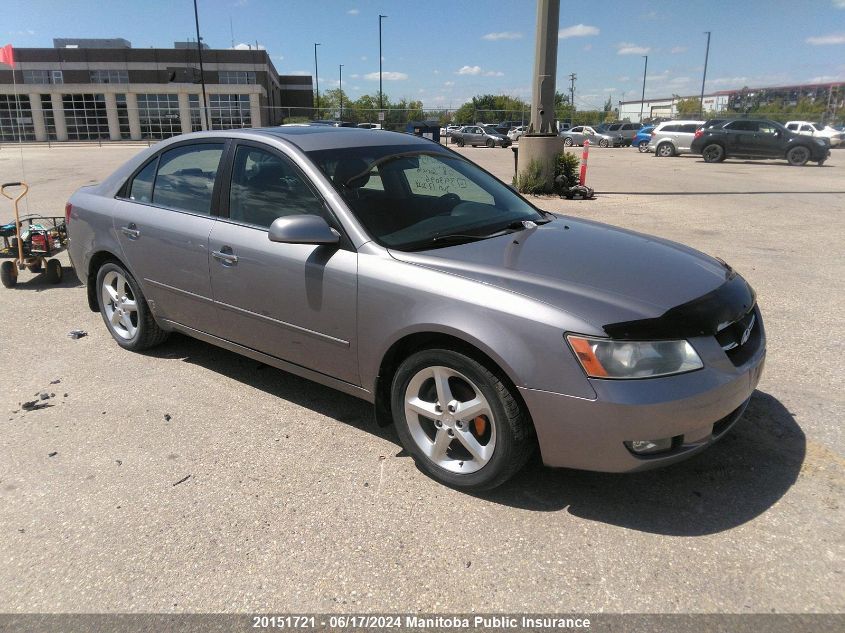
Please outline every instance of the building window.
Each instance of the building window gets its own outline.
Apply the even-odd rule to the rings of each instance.
[[[50,83],[50,71],[46,70],[23,70],[23,81],[27,84],[40,84],[45,85]]]
[[[252,71],[219,71],[218,74],[220,84],[256,84],[256,73]]]
[[[116,99],[120,136],[121,139],[130,139],[131,137],[127,104],[125,94],[117,94]]]
[[[209,94],[211,129],[233,129],[251,127],[252,123],[251,118],[249,95],[227,94]]]
[[[193,94],[189,94],[189,104],[191,116],[191,128],[192,132],[202,131],[202,116],[199,103],[199,95]]]
[[[122,84],[129,83],[128,74],[128,70],[95,70],[90,72],[91,83],[104,84]]]
[[[63,94],[62,99],[68,136],[68,140],[88,140],[109,139],[108,119],[105,100],[105,96],[101,94]]]
[[[40,97],[47,136],[47,140],[57,140],[55,124],[55,116],[53,110],[52,98],[50,94],[41,94]]]
[[[143,139],[162,139],[171,137],[182,133],[178,98],[177,94],[138,94],[137,98],[141,131]]]
[[[63,71],[59,70],[54,70],[50,72],[50,77],[51,83],[56,84],[63,84]]]
[[[14,95],[0,95],[0,140],[7,141],[28,141],[35,140],[35,136],[30,101],[28,96],[17,96],[17,100]]]

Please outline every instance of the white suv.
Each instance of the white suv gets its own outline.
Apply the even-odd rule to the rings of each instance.
[[[818,124],[806,121],[790,121],[785,124],[788,130],[801,134],[824,138],[828,139],[831,147],[835,147],[839,145],[843,142],[843,134],[830,126],[823,127]]]
[[[697,129],[703,125],[705,121],[691,120],[662,121],[651,133],[651,139],[648,145],[648,150],[655,153],[656,157],[669,157],[690,152],[690,147]]]

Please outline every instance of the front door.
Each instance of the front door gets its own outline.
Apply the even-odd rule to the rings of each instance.
[[[355,336],[357,309],[357,252],[342,239],[340,246],[277,243],[268,240],[268,228],[277,217],[296,214],[320,215],[336,228],[341,228],[306,177],[288,157],[266,146],[241,141],[234,150],[230,176],[221,193],[222,217],[213,228],[209,242],[211,253],[211,285],[219,320],[218,336],[287,361],[359,385]]]
[[[113,216],[114,228],[120,242],[125,261],[141,286],[153,313],[158,317],[207,331],[217,327],[212,303],[209,270],[208,239],[216,220],[212,213],[216,178],[225,143],[216,141],[177,145],[149,161],[133,178],[115,202]]]

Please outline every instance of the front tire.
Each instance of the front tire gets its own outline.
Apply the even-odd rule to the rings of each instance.
[[[599,146],[603,148],[607,148],[609,143],[607,139],[601,139],[599,142]]]
[[[809,149],[800,145],[789,149],[786,155],[786,158],[790,165],[795,166],[803,166],[809,161],[810,155]]]
[[[142,351],[162,343],[169,334],[162,330],[155,321],[138,283],[128,271],[116,262],[108,262],[99,269],[96,282],[98,301],[101,314],[109,332],[118,344],[125,349],[132,351]]]
[[[433,478],[449,486],[466,490],[486,490],[501,485],[522,468],[535,447],[533,426],[524,407],[502,378],[474,359],[452,350],[434,349],[419,352],[406,359],[398,369],[392,383],[391,398],[393,417],[400,440],[420,469]]]
[[[491,140],[493,139],[488,139],[486,142],[486,146],[489,148],[494,148],[495,146],[495,141]]]
[[[704,147],[702,150],[702,157],[705,162],[710,163],[715,163],[723,161],[725,158],[725,150],[721,145],[714,143]]]
[[[573,141],[571,137],[565,137],[564,140],[564,145],[567,146],[571,146],[573,145]]]

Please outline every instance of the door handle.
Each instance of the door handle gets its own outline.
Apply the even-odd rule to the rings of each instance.
[[[138,239],[140,235],[140,231],[136,227],[135,223],[130,223],[129,225],[125,226],[120,229],[125,236],[130,239]]]
[[[238,257],[227,247],[223,247],[227,250],[212,251],[212,256],[216,259],[220,261],[225,265],[235,265],[238,261]]]

